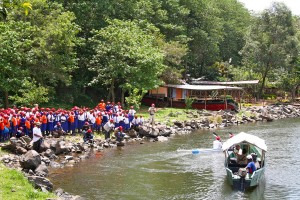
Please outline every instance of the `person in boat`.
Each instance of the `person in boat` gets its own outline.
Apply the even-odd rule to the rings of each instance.
[[[214,142],[213,140],[213,149],[216,149],[214,150],[218,149],[222,149],[222,144],[221,139],[218,135],[215,140]]]
[[[247,151],[248,150],[244,149],[243,148],[242,153],[241,155],[237,154],[237,164],[244,165],[248,164],[247,163]]]
[[[255,153],[250,154],[252,155],[252,158],[255,165],[256,169],[259,169],[260,168],[260,164],[257,159],[257,154]]]
[[[257,169],[254,162],[253,161],[252,155],[251,154],[246,157],[247,159],[247,163],[248,163],[246,167],[247,172],[251,174],[255,171],[257,170]]]
[[[242,150],[239,144],[238,143],[235,147],[234,152],[235,156],[238,157],[238,154],[239,156],[242,155]]]
[[[89,129],[84,133],[84,135],[83,139],[85,143],[88,142],[92,142],[93,140],[93,136],[92,131],[93,130]]]

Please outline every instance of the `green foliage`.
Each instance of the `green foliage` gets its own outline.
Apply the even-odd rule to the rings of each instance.
[[[126,99],[125,100],[128,107],[130,106],[134,106],[135,109],[139,110],[141,105],[141,101],[144,95],[144,94],[148,91],[144,90],[142,92],[138,89],[136,88],[132,90],[131,89],[129,96],[124,98]]]
[[[192,105],[195,99],[194,98],[186,97],[185,100],[186,109],[191,109],[192,107]]]
[[[40,85],[37,85],[35,80],[29,80],[25,79],[22,84],[21,89],[20,87],[18,93],[12,96],[9,96],[10,100],[14,101],[13,102],[13,104],[20,105],[28,106],[32,106],[35,104],[39,104],[48,102],[49,99],[47,95],[48,95],[48,89]]]
[[[263,99],[270,100],[274,100],[278,97],[274,94],[263,94],[262,97]]]
[[[296,34],[292,13],[283,3],[274,3],[271,8],[266,10],[255,18],[246,35],[246,44],[241,52],[243,56],[243,60],[247,67],[252,67],[249,69],[261,75],[261,85],[259,93],[261,95],[265,86],[266,80],[274,81],[278,81],[278,75],[290,65],[293,58],[298,55],[299,50],[297,47],[298,40]]]
[[[103,29],[94,32],[95,35],[90,39],[94,44],[94,48],[95,54],[90,62],[89,70],[95,72],[95,76],[91,83],[94,84],[100,81],[111,88],[113,88],[117,85],[124,90],[131,91],[138,89],[139,91],[148,90],[156,87],[161,83],[159,77],[164,69],[163,60],[164,56],[161,50],[155,44],[156,38],[159,37],[158,30],[152,25],[147,23],[134,21],[129,21],[111,20],[109,26]],[[114,91],[110,90],[112,94]]]

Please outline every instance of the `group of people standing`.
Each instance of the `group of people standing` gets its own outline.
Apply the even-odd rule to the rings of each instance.
[[[139,126],[143,124],[144,120],[143,116],[137,116],[133,106],[131,106],[129,110],[124,110],[119,102],[115,104],[114,102],[105,102],[102,100],[94,109],[74,107],[70,110],[50,108],[40,108],[36,106],[32,108],[23,107],[19,108],[15,107],[6,109],[0,109],[0,141],[8,140],[11,136],[19,137],[26,135],[33,137],[33,130],[37,123],[39,123],[40,129],[43,136],[52,134],[57,131],[60,131],[71,134],[80,133],[83,131],[84,126],[88,124],[89,129],[93,132],[108,132],[115,127],[122,127],[122,131],[127,131],[133,126]],[[109,136],[107,133],[106,138]]]

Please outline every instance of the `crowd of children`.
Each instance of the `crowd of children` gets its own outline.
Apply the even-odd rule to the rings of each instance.
[[[144,118],[141,116],[137,116],[133,106],[131,106],[129,110],[124,110],[119,103],[109,102],[106,103],[102,100],[94,109],[74,107],[70,110],[50,108],[40,108],[36,106],[32,108],[23,107],[19,108],[15,107],[6,109],[0,109],[0,141],[7,141],[11,136],[20,137],[24,135],[32,136],[32,132],[35,123],[39,122],[41,125],[41,131],[43,135],[48,135],[59,129],[65,133],[74,134],[83,130],[84,125],[88,124],[90,129],[94,132],[98,132],[102,131],[105,124],[109,122],[113,124],[114,127],[121,127],[125,131],[129,130],[133,126],[138,126],[144,123]]]

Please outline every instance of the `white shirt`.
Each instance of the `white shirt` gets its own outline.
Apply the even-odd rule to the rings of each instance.
[[[134,116],[136,112],[134,109],[130,109],[128,113],[129,115]]]
[[[90,120],[92,124],[94,124],[96,120],[96,118],[92,115],[91,114]]]
[[[241,147],[238,151],[235,147],[234,152],[235,154],[242,155],[242,151]]]
[[[124,119],[124,123],[127,124],[129,124],[129,120],[128,117],[125,117]]]
[[[139,125],[140,123],[142,125],[144,121],[144,119],[140,117],[140,118],[137,119]]]
[[[215,140],[214,142],[213,140],[213,149],[222,149],[222,144],[219,140]]]
[[[85,119],[85,118],[84,114],[80,114],[82,115],[78,115],[78,120],[80,121],[84,121]]]
[[[33,130],[33,142],[35,142],[39,140],[42,136],[41,129],[37,127],[34,127]],[[39,136],[36,136],[37,135]]]
[[[104,126],[103,128],[108,132],[113,128],[114,128],[114,124],[110,122],[107,122]]]
[[[139,123],[137,118],[134,118],[131,123],[135,125],[137,125]]]

